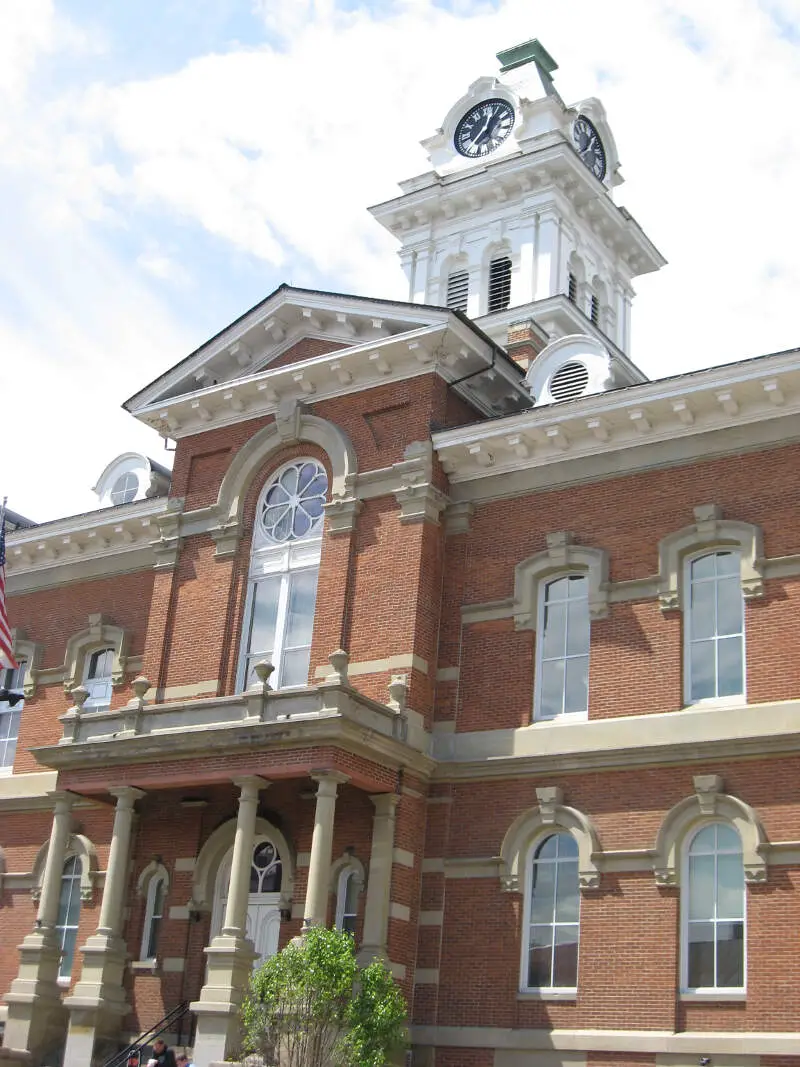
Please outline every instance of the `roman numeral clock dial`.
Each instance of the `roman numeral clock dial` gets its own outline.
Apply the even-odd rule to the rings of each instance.
[[[499,147],[507,138],[514,126],[515,116],[513,107],[503,99],[490,99],[475,105],[462,117],[457,126],[454,137],[455,148],[462,155],[469,158],[480,158],[487,155]]]
[[[605,150],[597,130],[589,119],[580,114],[573,123],[572,134],[574,144],[580,158],[587,167],[601,182],[604,178],[606,173],[606,157]]]

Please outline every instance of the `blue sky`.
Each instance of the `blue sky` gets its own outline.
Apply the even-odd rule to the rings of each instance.
[[[419,141],[432,133],[473,79],[497,71],[496,51],[538,35],[558,61],[557,86],[568,102],[597,94],[607,106],[627,183],[617,192],[670,262],[658,276],[640,280],[634,311],[634,359],[653,377],[800,344],[794,306],[799,283],[796,189],[800,175],[800,135],[791,110],[800,76],[800,0],[610,0],[532,5],[529,0],[380,0],[371,4],[348,0],[137,0],[5,0],[0,50],[0,379],[7,441],[0,480],[11,507],[39,521],[92,508],[91,485],[113,455],[134,448],[164,461],[162,441],[119,409],[121,402],[282,282],[399,298],[406,295],[392,240],[368,215],[365,207],[395,194],[397,182],[427,168]]]

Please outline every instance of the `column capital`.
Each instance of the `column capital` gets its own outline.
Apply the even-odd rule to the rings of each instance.
[[[271,785],[270,781],[264,778],[257,776],[243,776],[232,779],[233,784],[240,789],[240,801],[257,799],[259,792],[267,788]]]
[[[336,797],[338,786],[345,784],[350,781],[350,776],[341,772],[330,770],[312,770],[309,775],[312,780],[318,783],[317,797]]]
[[[136,801],[146,796],[146,792],[140,789],[130,786],[122,786],[108,788],[108,793],[117,799],[117,809],[132,809]]]
[[[394,793],[385,793],[381,794],[370,795],[370,799],[375,809],[375,817],[394,817],[397,806],[400,801],[400,797]]]
[[[63,790],[54,790],[47,793],[52,798],[54,814],[63,814],[68,813],[79,798],[76,794]]]

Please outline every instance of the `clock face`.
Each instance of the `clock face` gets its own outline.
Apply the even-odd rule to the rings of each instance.
[[[573,124],[572,134],[574,143],[578,153],[583,162],[599,180],[603,180],[606,173],[606,154],[598,133],[591,120],[580,114]]]
[[[469,158],[479,158],[487,155],[499,147],[509,135],[514,126],[515,116],[513,107],[504,100],[495,98],[483,101],[470,109],[461,119],[456,128],[454,139],[455,148],[462,155]]]

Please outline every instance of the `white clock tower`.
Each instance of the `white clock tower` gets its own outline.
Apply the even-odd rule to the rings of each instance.
[[[400,255],[409,283],[408,298],[414,302],[445,305],[464,312],[501,345],[509,341],[509,329],[527,320],[538,337],[538,346],[576,334],[604,345],[627,379],[644,379],[628,360],[633,278],[660,268],[666,262],[628,211],[613,202],[614,189],[622,183],[616,146],[601,102],[593,97],[567,107],[551,80],[556,63],[535,39],[499,54],[500,76],[479,78],[449,111],[440,130],[423,142],[432,170],[401,183],[402,195],[370,209],[374,217],[403,242]]]

